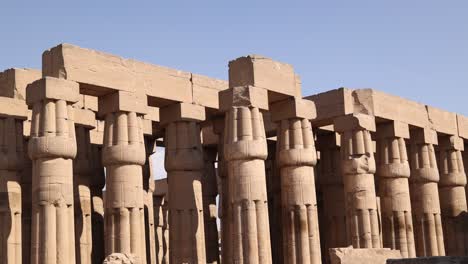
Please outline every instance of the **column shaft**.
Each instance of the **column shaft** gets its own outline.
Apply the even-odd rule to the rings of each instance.
[[[319,236],[314,170],[317,160],[314,138],[311,125],[309,120],[301,118],[289,118],[278,123],[278,144],[277,148],[278,166],[280,171],[281,183],[282,211],[284,263],[290,264],[295,263],[305,263],[316,264],[321,263],[320,241]]]
[[[26,138],[23,142],[24,150],[24,160],[23,167],[21,171],[21,185],[22,216],[21,214],[22,228],[21,230],[22,234],[22,264],[30,264],[31,258],[31,224],[32,202],[32,162],[28,155],[28,141]]]
[[[155,186],[154,180],[154,176],[152,173],[151,159],[151,155],[154,154],[155,138],[149,137],[145,137],[146,161],[143,170],[144,205],[145,221],[145,230],[146,256],[148,263],[155,263],[156,261],[155,226],[154,217],[153,194]]]
[[[165,166],[168,176],[169,212],[169,222],[170,230],[169,234],[171,247],[170,254],[170,263],[206,263],[204,224],[203,215],[202,186],[201,181],[204,169],[203,154],[201,145],[200,128],[196,122],[192,121],[179,121],[170,123],[166,126],[166,134],[165,139],[166,147]]]
[[[92,243],[92,263],[101,263],[105,257],[105,244],[104,240],[105,236],[104,231],[104,213],[103,190],[105,182],[104,168],[102,164],[102,146],[98,145],[91,145],[91,165],[92,169],[91,176],[91,210],[92,232],[93,236]]]
[[[144,223],[143,181],[142,167],[146,161],[142,125],[142,117],[134,112],[127,112],[119,111],[114,113],[107,113],[105,122],[103,156],[103,164],[106,168],[106,191],[105,214],[105,230],[106,256],[115,253],[130,253],[136,256],[144,263],[146,262],[145,230]]]
[[[22,263],[22,241],[22,197],[21,172],[24,157],[22,121],[10,117],[8,118],[0,118],[0,212],[0,221],[1,225],[0,232],[0,259],[2,263],[11,264]]]
[[[467,182],[462,155],[463,145],[463,139],[453,136],[442,138],[439,143],[439,166],[440,177],[439,188],[441,208],[442,219],[446,252],[447,256],[463,256],[468,255],[468,235],[467,230],[468,220],[467,205],[465,189]]]
[[[225,145],[224,151],[227,165],[229,184],[229,195],[231,228],[232,258],[225,261],[229,263],[272,263],[271,254],[266,185],[264,161],[267,156],[267,150],[266,139],[262,115],[258,108],[243,106],[238,107],[232,106],[226,114],[225,122]]]
[[[411,205],[408,179],[410,175],[410,170],[406,148],[405,139],[387,131],[394,130],[394,124],[384,124],[377,127],[377,169],[376,174],[379,178],[379,195],[381,203],[382,224],[383,234],[383,244],[384,248],[399,249],[403,257],[416,257],[414,240]],[[408,125],[406,125],[405,133],[409,135]]]
[[[217,149],[215,148],[203,147],[203,154],[205,165],[204,175],[202,179],[203,204],[205,235],[206,253],[207,263],[220,263],[219,256],[218,231],[217,224],[217,212],[216,197],[218,193],[217,189],[216,172],[215,164],[217,153]]]

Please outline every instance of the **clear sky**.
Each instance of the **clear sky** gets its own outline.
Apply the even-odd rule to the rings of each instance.
[[[227,61],[243,55],[255,53],[293,64],[303,81],[303,94],[307,95],[343,86],[353,88],[374,88],[421,102],[468,115],[467,101],[468,89],[468,0],[416,0],[288,1],[225,1],[221,0],[213,1],[81,1],[34,1],[4,0],[0,7],[0,69],[15,67],[40,67],[41,52],[63,42],[108,52],[127,57],[216,77],[227,79]]]

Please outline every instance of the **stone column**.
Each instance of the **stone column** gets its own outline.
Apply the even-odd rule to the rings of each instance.
[[[377,200],[375,191],[374,178],[375,169],[374,148],[370,133],[375,131],[375,122],[374,117],[362,114],[352,114],[335,119],[334,126],[336,131],[341,134],[341,157],[343,178],[345,193],[345,201],[348,243],[353,245],[354,248],[381,248],[380,226],[377,205]]]
[[[73,163],[74,179],[74,188],[75,228],[75,240],[76,262],[84,264],[91,264],[92,242],[92,231],[91,208],[91,193],[90,189],[92,173],[91,172],[91,146],[90,141],[89,128],[76,125],[77,155]]]
[[[272,263],[271,254],[265,170],[264,162],[267,156],[267,145],[262,113],[259,111],[268,109],[268,96],[266,90],[250,86],[243,86],[229,89],[220,92],[220,105],[221,111],[226,112],[225,121],[225,139],[224,152],[227,163],[229,186],[229,200],[231,213],[229,217],[231,228],[232,257],[223,261],[227,263]]]
[[[0,225],[0,259],[2,263],[11,264],[22,263],[22,221],[22,199],[21,172],[23,165],[24,156],[23,139],[23,121],[12,117],[0,117]]]
[[[99,98],[99,116],[105,116],[104,141],[102,153],[102,162],[106,169],[105,217],[105,238],[106,256],[115,253],[122,253],[133,254],[146,264],[146,253],[144,219],[143,184],[142,167],[146,161],[142,123],[142,116],[146,111],[146,98],[130,93],[120,91]]]
[[[439,176],[434,149],[434,145],[437,144],[437,136],[435,131],[430,129],[425,128],[423,129],[412,129],[410,132],[410,165],[411,169],[410,182],[410,187],[411,205],[413,212],[413,220],[416,249],[416,254],[418,257],[427,256],[441,256],[445,255],[440,209],[438,186]]]
[[[467,182],[462,155],[464,148],[463,140],[456,136],[442,136],[439,142],[439,166],[440,178],[439,187],[441,210],[446,252],[447,256],[464,256],[468,255],[468,220],[467,205],[465,187]]]
[[[317,147],[320,152],[320,156],[318,180],[322,194],[323,200],[323,220],[320,224],[323,231],[321,234],[324,248],[322,250],[324,258],[328,260],[329,256],[328,251],[329,248],[338,248],[347,246],[346,229],[346,216],[344,190],[343,177],[341,166],[340,143],[341,139],[338,133],[333,132],[323,135],[317,135]]]
[[[270,226],[271,241],[272,255],[272,263],[275,264],[283,263],[283,233],[282,218],[281,181],[280,173],[277,169],[277,152],[276,150],[277,140],[267,140],[268,155],[265,163],[266,173],[267,191],[269,220]]]
[[[220,263],[219,256],[218,234],[217,221],[217,212],[216,197],[218,194],[217,188],[216,173],[215,163],[217,158],[217,148],[203,147],[203,154],[205,165],[204,175],[202,179],[203,204],[205,235],[206,251],[207,263]]]
[[[77,83],[60,79],[47,77],[30,84],[27,88],[27,102],[33,109],[31,127],[31,132],[28,149],[29,155],[33,163],[32,194],[32,224],[31,247],[31,263],[37,264],[42,263],[75,263],[73,183],[73,170],[72,160],[76,154],[77,150],[74,121],[74,110],[71,104],[77,102],[79,98],[79,88]]]
[[[155,143],[156,139],[151,136],[145,137],[146,160],[145,164],[143,168],[143,178],[144,200],[145,226],[145,230],[146,253],[147,263],[155,263],[156,261],[155,229],[154,215],[153,196],[154,188],[155,190],[154,176],[152,173],[151,159],[151,155],[155,153]]]
[[[168,253],[169,249],[168,226],[168,212],[167,189],[167,184],[166,179],[155,180],[155,191],[153,192],[154,218],[155,225],[156,255],[156,264],[169,264],[169,258]]]
[[[281,205],[283,232],[283,263],[305,263],[316,264],[321,263],[321,257],[315,184],[314,167],[317,162],[317,157],[311,124],[309,120],[316,117],[314,102],[296,98],[292,98],[273,104],[271,108],[272,120],[277,123],[277,161],[281,179],[281,195],[282,201]]]
[[[102,164],[102,145],[91,144],[91,149],[91,191],[91,210],[92,232],[93,236],[92,243],[92,263],[101,263],[105,257],[105,244],[104,237],[105,239],[104,226],[104,213],[103,190],[105,183],[105,177],[104,168]]]
[[[394,121],[389,123],[385,123],[377,126],[377,169],[376,174],[379,179],[379,194],[381,206],[383,237],[383,244],[384,248],[399,249],[403,257],[416,257],[414,240],[411,205],[408,179],[410,176],[410,170],[405,140],[409,138],[409,128],[407,124]]]
[[[170,253],[170,263],[206,263],[204,224],[203,215],[202,186],[201,181],[203,174],[204,166],[200,127],[198,123],[205,119],[205,111],[203,107],[196,105],[185,103],[178,103],[160,109],[161,123],[165,128],[165,167],[168,175],[169,219],[170,232],[169,232],[171,248]]]
[[[225,119],[223,118],[216,118],[213,122],[214,131],[218,136],[218,166],[217,170],[221,188],[220,189],[218,214],[221,222],[221,258],[224,263],[231,263],[232,259],[231,223],[229,218],[230,214],[229,191],[229,185],[227,169],[227,163],[224,156],[224,143],[225,135],[224,131]]]
[[[24,150],[23,167],[21,171],[21,189],[22,215],[21,213],[22,226],[21,230],[22,234],[22,264],[30,264],[31,258],[31,224],[32,202],[32,162],[28,155],[28,143],[29,139],[25,139],[23,142]],[[22,131],[29,136],[30,130],[30,126],[28,131]],[[22,129],[25,129],[24,125]]]

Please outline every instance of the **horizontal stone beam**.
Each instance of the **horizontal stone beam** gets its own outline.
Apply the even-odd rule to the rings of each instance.
[[[31,83],[41,78],[41,73],[39,70],[31,69],[23,69],[13,68],[0,72],[0,97],[6,97],[18,99],[22,100],[26,100],[26,86]]]

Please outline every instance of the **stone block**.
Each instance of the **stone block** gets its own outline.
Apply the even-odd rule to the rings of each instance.
[[[19,119],[27,119],[28,115],[28,108],[24,101],[25,100],[5,97],[0,97],[0,117],[13,117]]]
[[[78,83],[71,81],[49,77],[45,77],[30,84],[27,87],[26,101],[28,105],[32,105],[36,102],[46,99],[64,100],[68,102],[75,103],[79,101],[80,99],[79,87]]]
[[[41,71],[33,69],[24,69],[12,68],[0,73],[0,97],[6,97],[24,100],[26,100],[26,88],[28,84],[33,82],[41,78]]]
[[[172,122],[179,121],[203,121],[206,117],[205,112],[205,108],[202,106],[189,103],[177,103],[161,108],[160,111],[160,121],[162,125],[165,125]]]
[[[230,107],[241,106],[256,107],[262,110],[268,110],[268,94],[266,89],[256,87],[252,86],[240,86],[221,91],[219,94],[220,110],[227,111],[232,108]]]
[[[98,145],[102,145],[103,143],[103,139],[105,122],[101,120],[96,120],[97,125],[95,129],[90,130],[90,143],[93,144]]]
[[[425,143],[426,144],[431,144],[436,145],[438,144],[438,140],[437,133],[436,131],[430,128],[416,128],[410,130],[410,138],[413,142],[421,144]]]
[[[201,131],[202,137],[201,136],[203,146],[217,146],[219,138],[219,137],[214,131],[214,126],[212,125],[208,126],[206,126],[202,127]]]
[[[454,113],[443,110],[430,106],[426,106],[430,125],[432,128],[438,132],[451,135],[458,135],[457,120],[456,114]]]
[[[155,192],[154,190],[153,196],[166,196],[166,200],[167,198],[167,190],[168,192],[167,178],[165,178],[161,179],[155,180]]]
[[[464,151],[464,143],[463,139],[457,136],[444,136],[446,135],[439,137],[438,140],[439,146],[446,148],[454,149],[457,150]]]
[[[315,104],[312,101],[299,98],[290,98],[285,100],[277,102],[271,105],[270,109],[271,117],[272,122],[276,122],[287,119],[294,118],[314,119],[316,116]]]
[[[462,116],[464,115],[457,114],[457,119],[458,135],[463,138],[466,139],[468,139],[468,117]]]
[[[392,121],[382,124],[378,124],[377,129],[377,138],[389,138],[398,137],[407,139],[410,137],[409,126],[408,124],[398,121]]]
[[[375,119],[373,116],[362,114],[351,114],[353,115],[348,115],[339,117],[335,119],[334,123],[334,127],[337,132],[342,132],[361,129],[367,130],[372,132],[376,131],[376,128]]]
[[[387,264],[468,264],[468,256],[461,257],[447,256],[441,256],[437,257],[424,257],[405,259],[391,259],[387,260]]]
[[[228,88],[228,84],[226,81],[209,78],[201,75],[196,74],[192,74],[193,103],[207,107],[217,109],[219,108],[219,100],[218,95],[219,91],[225,90]]]
[[[330,260],[330,264],[385,264],[388,258],[389,259],[401,258],[401,254],[399,250],[392,250],[387,248],[371,249],[357,249],[350,247],[346,248],[329,248]]]
[[[98,102],[99,106],[98,115],[101,117],[105,116],[106,114],[120,111],[131,112],[135,112],[141,114],[146,114],[148,110],[146,96],[142,94],[120,91],[116,91],[116,92],[100,97]]]
[[[159,122],[160,120],[160,113],[159,108],[155,107],[148,106],[147,108],[147,112],[144,116],[144,119],[146,119],[150,120],[154,122]]]
[[[333,124],[333,119],[339,116],[345,115],[353,113],[353,109],[352,90],[345,88],[341,88],[339,89],[333,90],[307,97],[305,99],[313,101],[315,104],[317,116],[313,121],[314,126],[320,126]]]
[[[74,119],[75,125],[83,126],[90,129],[96,128],[97,126],[96,116],[94,112],[90,110],[82,109],[78,108],[74,108]]]
[[[241,57],[229,62],[229,87],[231,88],[239,86],[253,86],[266,89],[277,93],[295,97],[300,93],[300,86],[297,88],[297,80],[292,66],[288,64],[275,61],[269,58],[257,55],[250,55],[245,57]]]

